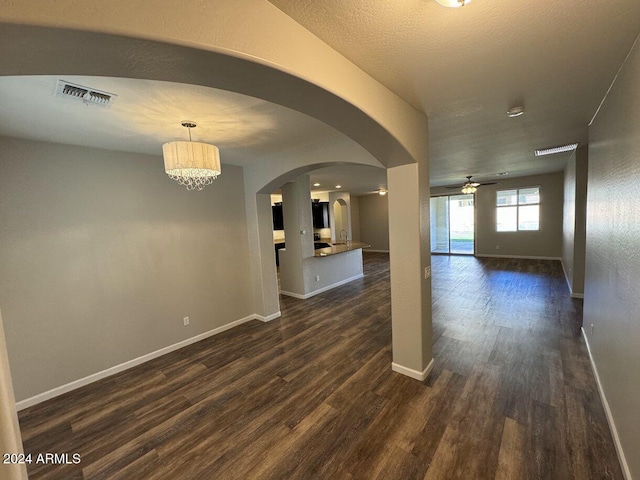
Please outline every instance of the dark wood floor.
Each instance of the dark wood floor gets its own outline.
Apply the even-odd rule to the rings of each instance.
[[[423,384],[391,371],[388,255],[366,253],[365,278],[307,300],[281,297],[282,319],[267,324],[252,322],[22,412],[20,421],[27,452],[81,453],[80,465],[29,467],[30,479],[349,479],[623,479],[579,330],[581,304],[570,299],[558,262],[450,257],[433,257],[435,369]]]

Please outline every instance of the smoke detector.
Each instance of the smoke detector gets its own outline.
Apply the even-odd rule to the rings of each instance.
[[[76,84],[60,79],[59,79],[57,84],[55,96],[65,98],[78,100],[88,105],[90,104],[104,107],[108,107],[112,104],[114,99],[117,95],[96,89]]]

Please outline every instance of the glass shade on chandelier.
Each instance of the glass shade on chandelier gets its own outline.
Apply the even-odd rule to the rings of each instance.
[[[472,194],[476,192],[477,190],[477,188],[472,185],[464,185],[461,191],[464,194]]]
[[[216,146],[203,143],[182,141],[167,142],[163,146],[163,154],[165,167],[165,171],[169,177],[186,187],[189,190],[201,190],[206,186],[212,183],[221,172],[219,150]]]
[[[189,141],[175,141],[166,143],[162,146],[165,170],[168,176],[190,190],[201,190],[214,181],[221,172],[219,149],[213,145],[197,142],[192,142],[190,129],[197,125],[193,122],[186,121],[181,124],[189,130]]]

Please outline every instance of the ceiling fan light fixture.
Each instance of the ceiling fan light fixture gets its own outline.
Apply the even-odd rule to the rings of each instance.
[[[523,106],[517,106],[509,109],[506,113],[509,118],[514,118],[522,115],[526,112],[525,111]]]
[[[462,7],[466,5],[472,1],[473,0],[436,0],[436,2],[443,6],[448,7],[457,8]]]
[[[387,194],[387,190],[382,188],[380,190],[379,188],[378,194],[381,196],[383,196]]]

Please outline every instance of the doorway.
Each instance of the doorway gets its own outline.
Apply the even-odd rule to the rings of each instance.
[[[460,194],[434,197],[430,198],[431,253],[440,254],[460,254],[473,255],[475,251],[475,211],[473,194]]]

